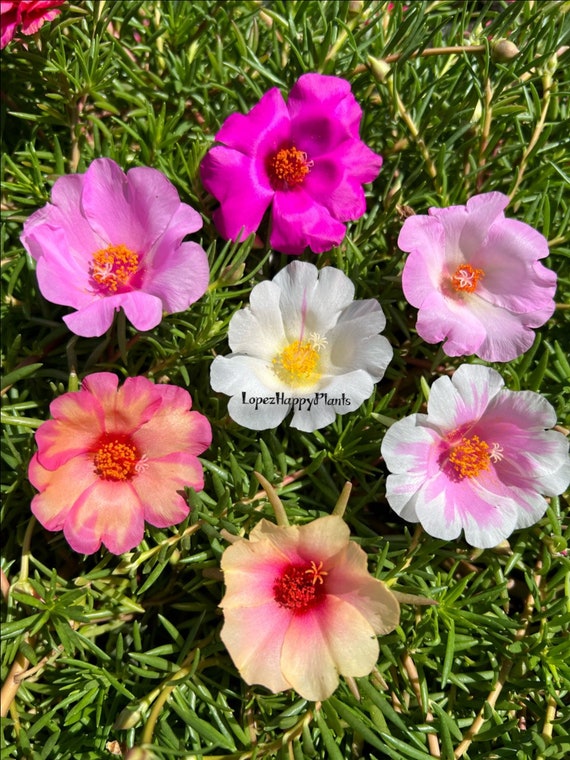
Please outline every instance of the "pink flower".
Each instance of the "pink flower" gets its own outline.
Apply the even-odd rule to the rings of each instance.
[[[128,378],[119,390],[117,377],[110,373],[96,373],[85,378],[80,391],[63,394],[52,402],[50,409],[53,419],[43,423],[36,432],[38,451],[31,460],[28,473],[31,482],[40,493],[32,499],[32,512],[47,530],[56,531],[63,529],[65,537],[75,551],[87,554],[95,552],[103,542],[112,553],[121,554],[138,545],[143,537],[145,521],[159,528],[171,526],[183,520],[190,511],[181,490],[188,486],[200,491],[203,487],[203,471],[197,456],[211,444],[211,426],[203,415],[190,409],[192,401],[188,392],[176,386],[155,384],[143,377]]]
[[[523,222],[505,218],[503,211],[510,199],[498,191],[474,196],[463,206],[429,209],[428,215],[417,215],[406,218],[397,243],[402,250],[410,252],[403,270],[403,290],[408,301],[418,309],[417,333],[430,344],[445,340],[443,348],[448,356],[475,354],[487,361],[509,361],[524,353],[534,342],[533,328],[543,325],[553,313],[555,306],[553,299],[556,287],[556,274],[538,262],[549,254],[547,241],[539,232]]]
[[[19,25],[21,28],[21,32],[26,35],[31,35],[38,31],[45,22],[53,20],[60,12],[56,7],[63,4],[66,0],[20,0],[16,2],[0,2],[0,23],[1,29],[0,48],[4,48],[13,38]]]
[[[77,311],[64,317],[65,324],[76,334],[87,337],[102,335],[112,324],[114,313],[121,308],[137,330],[150,330],[160,323],[163,311],[170,313],[184,311],[205,293],[209,278],[207,256],[202,247],[195,242],[182,242],[186,235],[201,228],[201,216],[188,205],[181,203],[177,190],[161,172],[147,167],[132,168],[125,174],[113,160],[101,158],[93,161],[85,173],[60,177],[52,187],[51,203],[34,213],[25,224],[21,239],[25,248],[37,261],[37,276],[40,289],[45,298],[57,304],[68,305]]]
[[[570,463],[567,439],[560,433],[549,429],[556,424],[555,410],[543,397],[531,391],[511,391],[503,388],[503,380],[495,370],[481,365],[461,365],[452,377],[440,377],[432,385],[426,414],[413,414],[393,424],[386,433],[381,450],[390,474],[387,480],[387,498],[392,508],[407,521],[420,522],[429,535],[448,540],[456,539],[463,528],[468,543],[481,548],[493,547],[507,538],[513,531],[536,523],[545,513],[548,504],[541,494],[552,496],[562,493],[570,481]]]
[[[310,73],[300,77],[290,92],[287,105],[277,87],[269,90],[247,115],[231,114],[215,137],[222,144],[211,149],[202,162],[201,173],[204,186],[221,204],[212,217],[220,234],[225,239],[242,240],[258,228],[267,209],[271,207],[270,230],[270,246],[286,254],[301,254],[308,245],[317,254],[341,243],[345,234],[344,222],[357,219],[364,214],[366,206],[362,184],[373,181],[380,170],[382,158],[370,150],[358,137],[362,112],[351,91],[349,82],[341,78]]]
[[[349,540],[349,528],[340,516],[329,515],[302,526],[279,526],[262,519],[252,531],[248,540],[240,539],[225,550],[221,562],[227,591],[221,603],[225,619],[221,637],[242,677],[249,684],[261,684],[274,693],[292,688],[308,700],[324,700],[332,694],[338,685],[339,675],[364,676],[371,672],[378,658],[379,648],[376,635],[391,632],[399,623],[399,605],[393,594],[378,580],[368,574],[366,554],[357,544]]]

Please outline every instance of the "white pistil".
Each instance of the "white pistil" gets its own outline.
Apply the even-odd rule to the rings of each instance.
[[[489,456],[492,462],[496,463],[504,459],[503,448],[499,443],[496,442],[492,444],[492,448],[490,452],[489,451]]]

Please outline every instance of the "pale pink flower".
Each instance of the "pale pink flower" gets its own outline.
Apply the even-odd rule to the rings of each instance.
[[[27,219],[21,238],[24,247],[37,261],[37,276],[40,289],[45,298],[54,303],[69,306],[77,310],[63,318],[69,329],[82,337],[100,336],[111,326],[115,312],[122,308],[127,317],[138,330],[150,330],[160,323],[163,314],[184,311],[204,294],[209,280],[207,254],[196,242],[183,242],[185,237],[201,228],[202,220],[196,210],[181,202],[175,186],[159,171],[148,167],[134,167],[125,174],[115,162],[104,157],[93,161],[85,173],[62,176],[52,187],[51,202]]]
[[[556,274],[542,265],[539,260],[549,255],[547,240],[527,223],[505,218],[503,211],[510,200],[507,196],[496,191],[472,197],[465,206],[453,206],[446,208],[430,208],[427,215],[417,215],[406,218],[397,243],[402,250],[410,252],[404,265],[402,285],[406,299],[418,309],[417,332],[428,343],[444,341],[443,350],[450,356],[474,354],[487,361],[509,361],[524,353],[534,342],[533,329],[544,324],[554,312],[554,295],[556,288]]]
[[[248,114],[231,114],[214,138],[220,143],[208,152],[200,166],[203,185],[221,204],[212,216],[220,235],[226,239],[242,240],[258,228],[266,211],[270,209],[270,246],[286,254],[301,254],[307,246],[315,253],[323,252],[340,243],[345,235],[345,222],[359,218],[365,213],[366,203],[362,185],[376,179],[383,159],[367,147],[358,136],[362,112],[352,93],[349,82],[339,77],[308,73],[301,76],[291,90],[286,104],[278,88],[270,89]]]
[[[338,685],[340,675],[357,677],[369,674],[378,660],[379,648],[376,635],[391,632],[399,623],[399,603],[383,583],[368,574],[366,552],[349,538],[349,528],[340,516],[330,515],[301,526],[279,526],[262,519],[251,532],[249,539],[239,539],[225,550],[221,562],[227,591],[221,603],[225,615],[221,637],[243,679],[249,684],[261,684],[274,693],[291,688],[308,700],[324,700],[332,694]]]
[[[429,534],[437,538],[449,540],[457,538],[463,528],[467,543],[480,548],[493,547],[507,538],[513,531],[536,523],[545,513],[548,505],[543,495],[552,496],[562,493],[568,486],[570,478],[570,462],[566,437],[551,429],[556,423],[556,415],[552,406],[538,392],[506,390],[500,374],[491,368],[479,365],[461,365],[451,377],[440,377],[432,384],[426,414],[413,414],[393,424],[386,433],[381,449],[389,474],[387,481],[387,499],[393,509],[406,520],[420,523]]]
[[[39,492],[32,500],[32,511],[41,524],[49,531],[63,530],[66,539],[75,551],[87,554],[97,551],[102,543],[113,553],[120,554],[138,545],[143,537],[145,521],[159,528],[171,526],[185,519],[190,511],[182,490],[188,486],[200,491],[203,487],[203,470],[197,456],[211,444],[211,427],[205,416],[190,410],[192,401],[188,391],[172,385],[156,385],[144,377],[129,378],[118,389],[118,377],[111,373],[96,373],[85,378],[80,391],[63,394],[50,404],[52,419],[45,422],[36,431],[37,452],[29,464],[29,479]]]
[[[0,2],[0,25],[1,29],[0,42],[0,48],[4,48],[13,38],[18,28],[26,35],[31,35],[38,31],[45,22],[53,20],[61,12],[57,7],[62,5],[66,0],[18,0],[14,2]]]

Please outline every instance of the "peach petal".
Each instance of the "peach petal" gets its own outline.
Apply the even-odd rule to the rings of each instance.
[[[225,610],[224,615],[225,620],[220,636],[242,678],[249,684],[261,684],[274,693],[287,689],[291,686],[284,677],[281,671],[281,651],[286,630],[291,617],[290,612],[271,602],[260,606]]]
[[[271,543],[262,541],[254,542],[243,539],[228,547],[222,555],[221,566],[224,573],[224,580],[226,587],[226,593],[220,605],[223,609],[258,606],[266,604],[274,600],[273,586],[289,563],[286,557],[276,551]]]

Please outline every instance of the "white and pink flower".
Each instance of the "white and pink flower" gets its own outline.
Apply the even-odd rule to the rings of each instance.
[[[420,522],[429,535],[448,540],[456,539],[463,529],[467,543],[480,548],[493,547],[507,538],[514,530],[531,526],[543,516],[547,508],[546,496],[558,495],[567,488],[570,478],[570,463],[567,440],[563,434],[551,429],[556,423],[556,414],[550,403],[537,392],[505,390],[502,377],[493,369],[478,365],[461,365],[451,377],[439,377],[432,385],[426,414],[413,414],[393,424],[386,433],[381,450],[390,474],[387,480],[387,499],[393,509],[406,520]]]
[[[534,342],[534,329],[542,325],[553,315],[557,275],[538,261],[550,254],[545,237],[526,223],[505,217],[503,211],[510,199],[497,191],[471,197],[465,206],[430,208],[427,215],[416,215],[406,218],[397,243],[402,250],[409,252],[403,271],[402,285],[406,299],[419,310],[416,328],[419,335],[430,344],[444,341],[443,350],[449,357],[474,354],[487,361],[509,361],[524,353]]]

